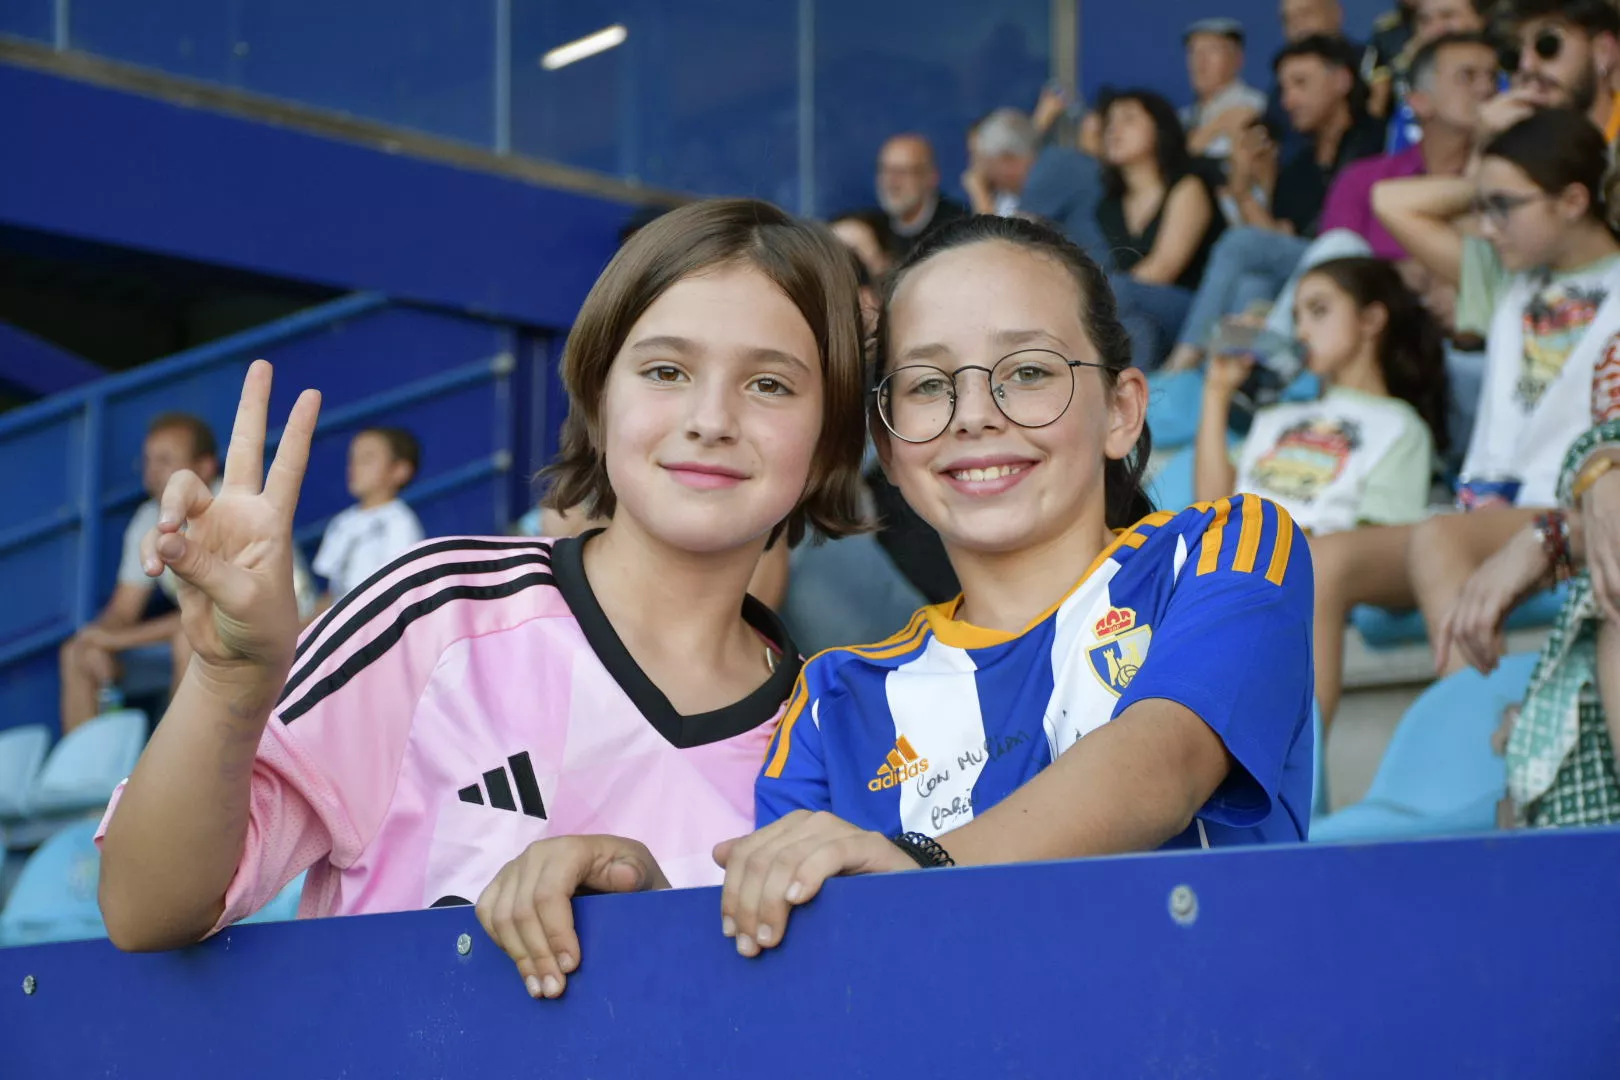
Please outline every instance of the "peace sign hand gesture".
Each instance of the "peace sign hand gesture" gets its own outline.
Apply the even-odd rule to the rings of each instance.
[[[172,569],[178,581],[182,624],[197,663],[248,675],[279,687],[290,668],[300,625],[293,578],[293,520],[320,406],[320,393],[305,389],[293,406],[268,476],[262,467],[272,370],[269,362],[253,362],[245,379],[227,453],[221,489],[216,496],[192,471],[176,472],[161,495],[158,527],[142,538],[142,566],[150,578]]]

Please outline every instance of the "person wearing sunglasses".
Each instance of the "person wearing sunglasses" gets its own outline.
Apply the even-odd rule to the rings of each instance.
[[[1506,14],[1517,27],[1517,50],[1504,57],[1514,69],[1511,91],[1487,119],[1496,119],[1495,129],[1502,130],[1523,117],[1532,108],[1563,107],[1583,112],[1603,131],[1605,144],[1613,145],[1620,136],[1620,99],[1613,82],[1620,74],[1620,13],[1611,0],[1513,0]]]

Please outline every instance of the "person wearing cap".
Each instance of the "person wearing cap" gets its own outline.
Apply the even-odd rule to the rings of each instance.
[[[1242,25],[1237,19],[1218,17],[1196,20],[1183,32],[1190,83],[1196,100],[1181,111],[1181,120],[1188,133],[1188,148],[1192,154],[1223,160],[1230,155],[1233,141],[1267,107],[1264,93],[1246,84],[1241,76],[1244,59],[1245,36]]]

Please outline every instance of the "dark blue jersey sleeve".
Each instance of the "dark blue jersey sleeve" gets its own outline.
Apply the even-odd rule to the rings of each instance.
[[[1115,716],[1142,699],[1171,699],[1195,713],[1221,738],[1236,765],[1199,816],[1238,828],[1257,824],[1269,814],[1276,799],[1290,749],[1310,724],[1313,695],[1313,573],[1305,535],[1282,508],[1255,495],[1241,495],[1207,506],[1204,530],[1184,533],[1189,552],[1156,627],[1147,657],[1118,702]]]

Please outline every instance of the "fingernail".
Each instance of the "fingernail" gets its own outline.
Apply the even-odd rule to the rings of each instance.
[[[795,881],[790,884],[785,893],[785,899],[791,903],[797,903],[801,898],[803,894],[803,887],[799,882]]]
[[[773,930],[769,925],[761,924],[756,927],[756,932],[754,936],[759,945],[763,946],[771,944],[773,936]]]
[[[729,916],[724,916],[722,922],[722,930],[723,936],[729,937],[735,937],[736,933],[736,927],[734,919]]]
[[[739,935],[736,939],[736,947],[739,954],[746,957],[751,957],[759,950],[752,938],[747,935]]]
[[[565,973],[570,973],[574,970],[575,964],[574,958],[568,954],[564,953],[558,955],[558,964],[561,970]]]
[[[161,563],[156,559],[147,559],[144,564],[144,570],[150,576],[155,576],[161,572]]]
[[[549,975],[545,978],[543,986],[545,996],[549,998],[554,998],[560,994],[562,987],[561,981],[554,976]]]
[[[528,976],[525,981],[526,990],[532,998],[540,998],[542,991],[542,987],[539,979],[534,976]]]

